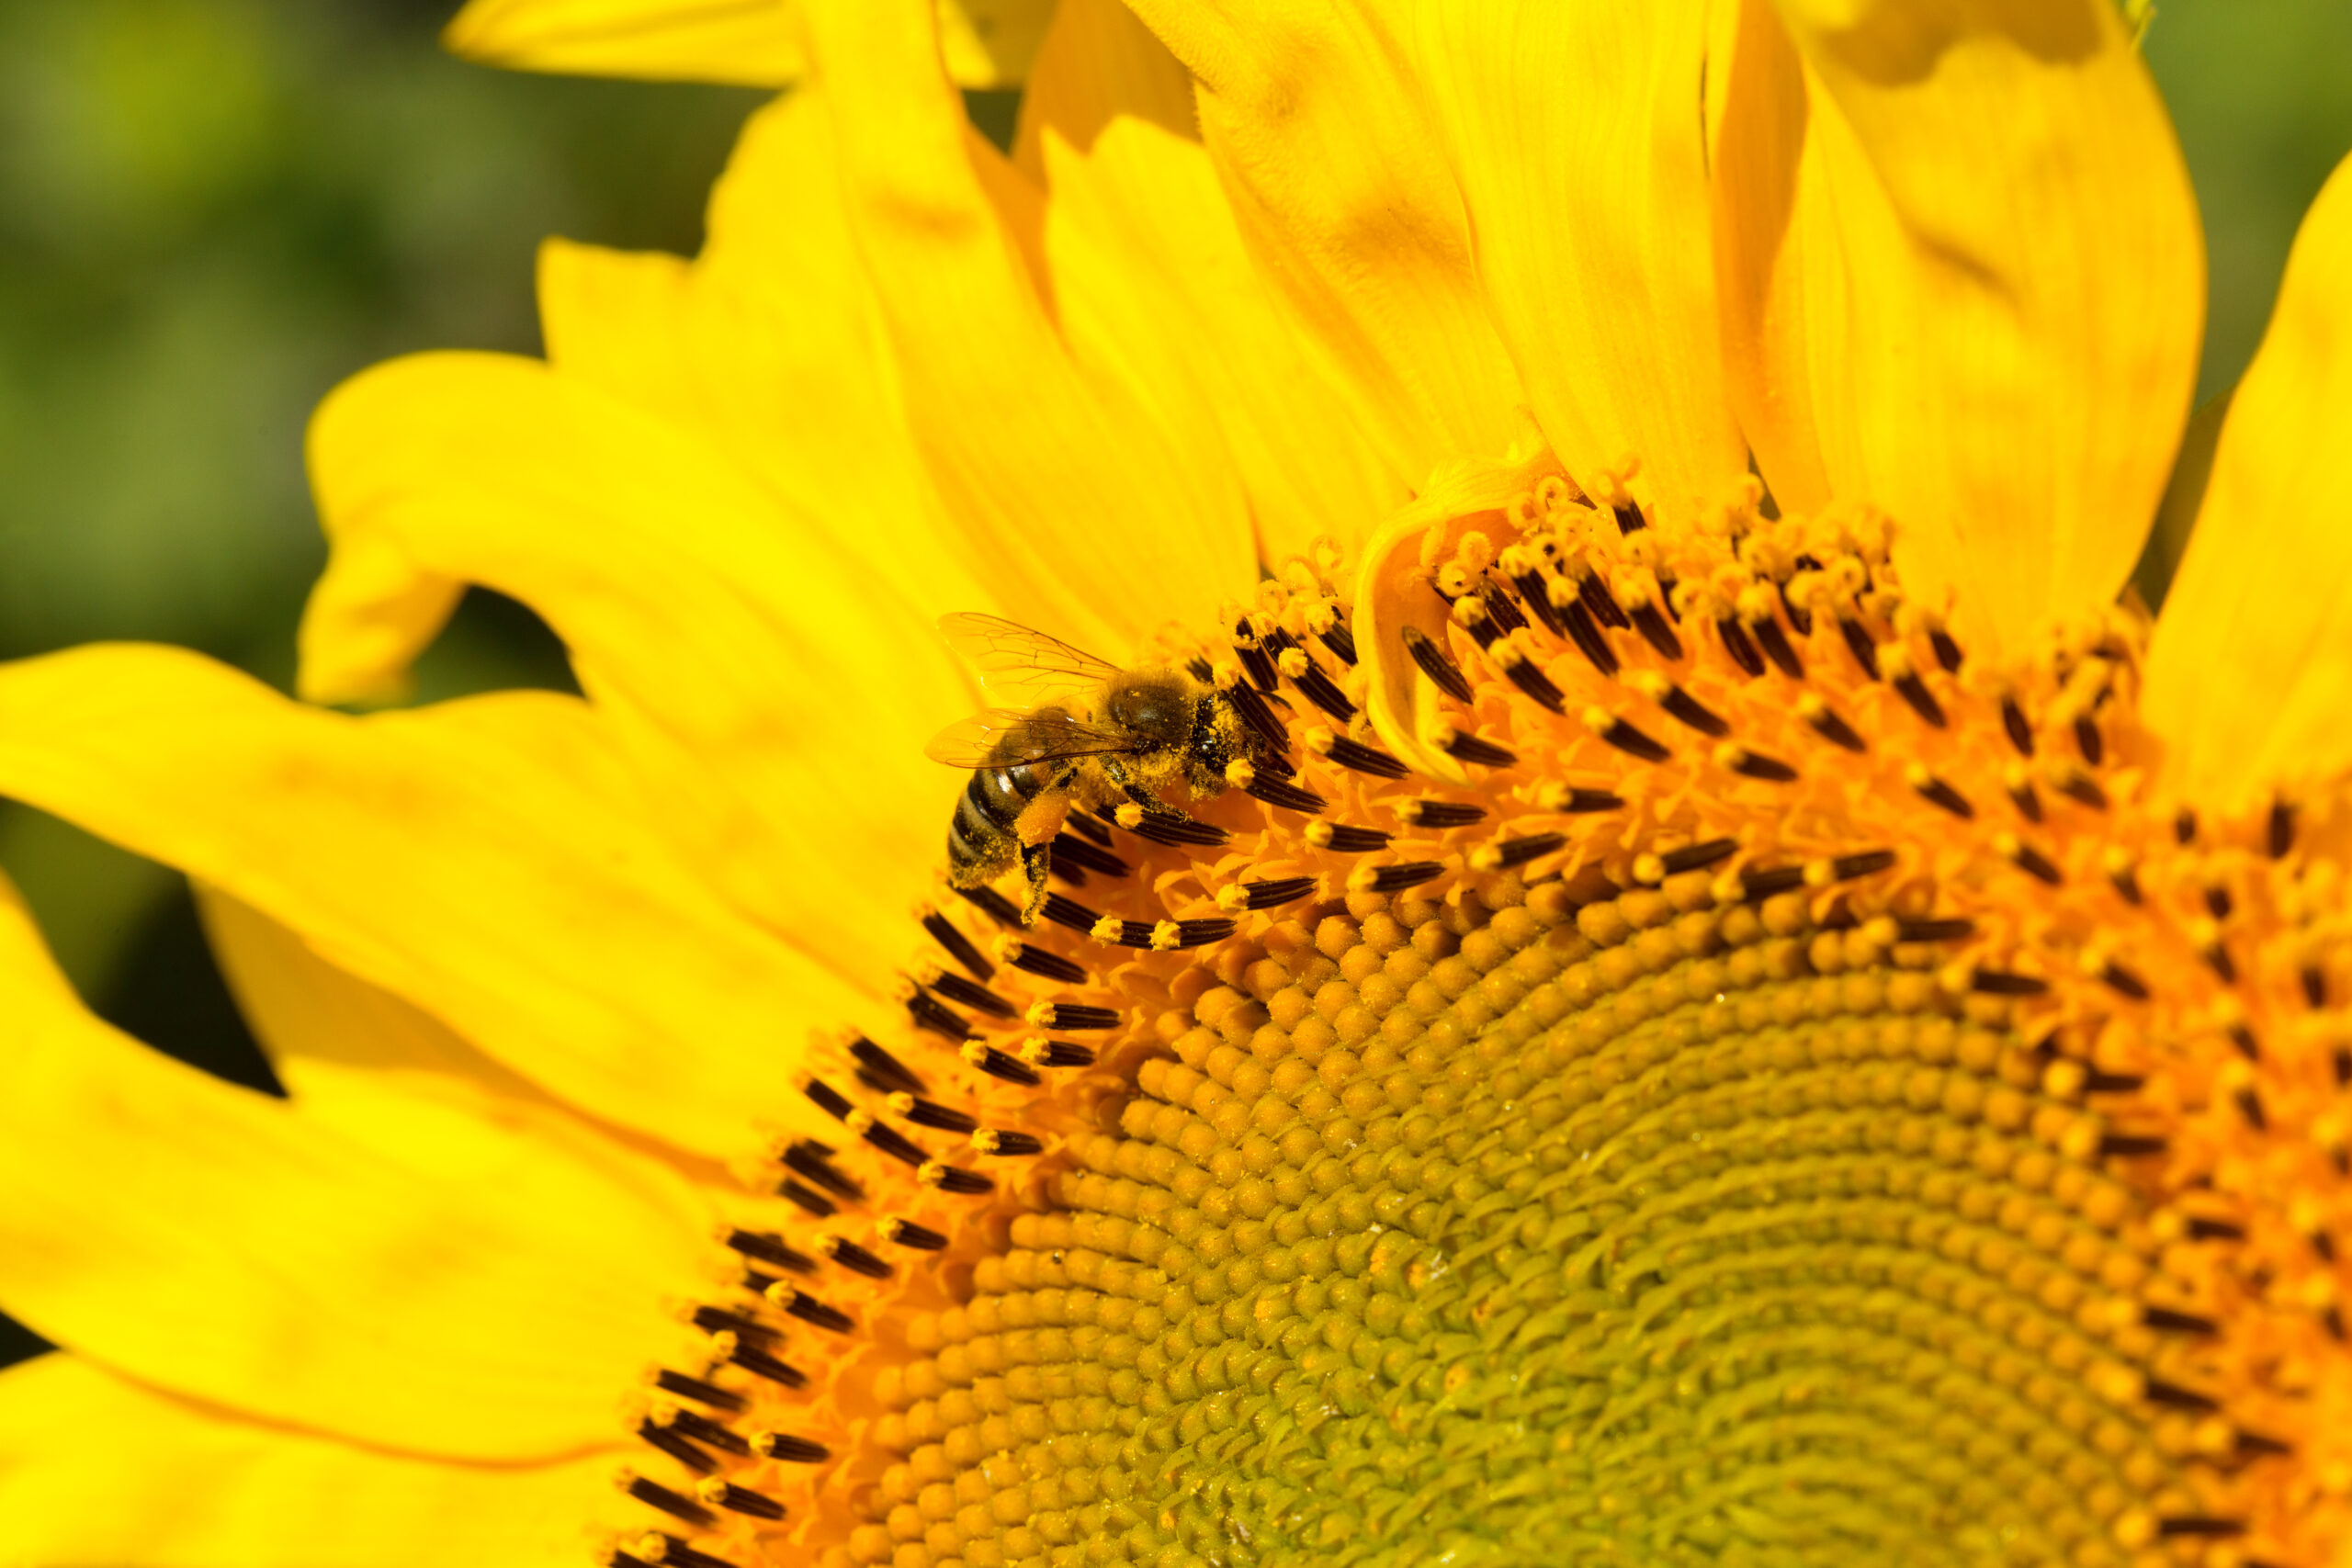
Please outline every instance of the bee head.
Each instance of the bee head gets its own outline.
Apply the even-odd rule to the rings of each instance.
[[[1182,745],[1190,735],[1194,713],[1194,698],[1184,678],[1172,671],[1159,670],[1125,673],[1110,683],[1103,701],[1104,717],[1142,749]]]

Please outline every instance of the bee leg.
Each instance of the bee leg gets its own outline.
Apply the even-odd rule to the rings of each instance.
[[[1021,853],[1023,871],[1030,888],[1021,917],[1024,925],[1035,925],[1047,898],[1047,879],[1050,868],[1051,851],[1049,842],[1022,846]]]
[[[1184,813],[1166,803],[1151,791],[1145,788],[1114,761],[1106,760],[1103,765],[1103,772],[1125,795],[1148,815],[1163,818],[1189,820]]]

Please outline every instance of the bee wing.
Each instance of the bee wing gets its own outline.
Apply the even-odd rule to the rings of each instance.
[[[964,769],[1004,766],[1014,761],[1031,761],[1125,751],[1132,749],[1121,737],[1095,728],[1059,711],[1027,712],[1014,709],[990,709],[978,712],[941,731],[926,746],[925,754],[933,761]]]
[[[1120,671],[1116,666],[1046,634],[997,616],[966,611],[943,616],[937,624],[944,637],[980,675],[988,696],[1013,707],[1035,707],[1080,695],[1090,697]]]

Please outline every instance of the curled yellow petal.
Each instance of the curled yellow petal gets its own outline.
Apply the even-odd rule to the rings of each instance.
[[[693,1288],[703,1218],[683,1181],[628,1183],[481,1117],[438,1117],[433,1145],[412,1157],[310,1121],[300,1105],[228,1085],[139,1045],[87,1014],[54,967],[13,887],[0,886],[0,979],[8,988],[12,1026],[0,1063],[0,1301],[44,1336],[128,1376],[245,1415],[423,1455],[506,1461],[561,1458],[610,1441],[613,1395],[649,1359],[673,1353],[676,1329],[662,1314],[663,1296]]]
[[[67,1354],[53,1354],[0,1372],[0,1561],[14,1564],[121,1563],[155,1568],[411,1568],[418,1562],[497,1563],[508,1568],[570,1568],[584,1560],[584,1529],[613,1498],[614,1455],[597,1454],[545,1465],[484,1466],[397,1455],[246,1421],[145,1388]]]
[[[2192,797],[2239,806],[2256,803],[2265,791],[2336,778],[2352,765],[2352,160],[2338,165],[2302,221],[2264,341],[2229,404],[2196,524],[2152,642],[2147,673],[2146,711],[2171,745],[2166,779]]]

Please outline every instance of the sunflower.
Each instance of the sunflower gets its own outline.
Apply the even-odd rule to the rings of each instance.
[[[194,877],[217,953],[290,1096],[266,1100],[158,1059],[84,1010],[13,901],[0,925],[11,997],[0,1303],[68,1349],[0,1374],[0,1560],[28,1564],[837,1564],[1996,1562],[2321,1564],[2352,1534],[2352,1367],[2341,1300],[2352,1131],[2343,861],[2352,177],[2338,172],[2305,221],[2270,332],[2202,463],[2181,465],[2203,280],[2194,209],[2161,107],[2107,2],[1378,8],[1065,0],[1042,42],[1009,158],[968,129],[925,0],[812,0],[760,65],[702,6],[494,6],[517,62],[806,78],[748,127],[695,262],[550,243],[540,274],[548,359],[433,354],[368,371],[320,411],[311,460],[334,554],[303,626],[303,692],[327,705],[387,697],[470,582],[533,604],[568,643],[584,696],[517,692],[363,716],[294,704],[187,653],[96,647],[0,670],[0,787]],[[2199,520],[2162,619],[2118,595],[2161,499]]]

